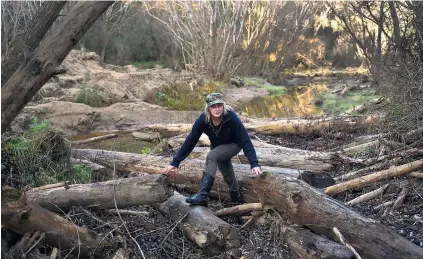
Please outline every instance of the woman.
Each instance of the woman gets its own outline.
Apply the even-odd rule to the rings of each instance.
[[[188,204],[208,206],[208,196],[212,187],[218,167],[221,172],[225,181],[228,185],[232,202],[242,204],[244,200],[234,173],[231,158],[238,154],[242,148],[247,157],[251,166],[253,174],[258,175],[262,173],[261,169],[257,160],[256,153],[246,129],[237,115],[224,101],[221,93],[211,93],[206,98],[206,103],[204,112],[198,117],[193,126],[191,131],[170,164],[165,170],[165,174],[176,173],[180,163],[190,154],[197,143],[203,132],[209,137],[211,144],[211,150],[207,156],[205,170],[200,185],[200,191],[193,196],[186,199]]]

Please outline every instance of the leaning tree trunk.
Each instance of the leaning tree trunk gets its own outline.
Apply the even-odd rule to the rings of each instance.
[[[16,189],[4,186],[1,197],[1,226],[21,234],[38,231],[45,234],[45,239],[46,243],[54,247],[58,247],[62,250],[70,250],[74,254],[83,257],[88,257],[94,255],[94,252],[101,253],[103,247],[109,245],[103,238],[92,231],[77,226],[64,218],[37,205],[32,204],[28,204],[24,197],[19,200],[20,194]]]
[[[118,179],[105,182],[101,182],[89,184],[76,184],[63,187],[30,191],[25,192],[26,199],[33,204],[37,204],[48,210],[53,211],[67,210],[76,205],[83,206],[99,206],[105,208],[115,208],[115,203],[118,208],[163,202],[169,197],[173,195],[173,190],[165,176],[159,175],[145,175],[137,177]]]
[[[78,3],[48,37],[46,37],[29,60],[23,63],[9,79],[1,90],[2,115],[1,116],[1,129],[2,133],[8,128],[11,123],[23,108],[49,79],[54,72],[55,68],[60,64],[74,46],[97,19],[114,1],[85,1]]]
[[[60,11],[66,3],[66,1],[47,1],[42,3],[33,17],[25,31],[22,35],[17,37],[12,44],[6,56],[2,58],[1,71],[1,79],[2,87],[21,64],[24,60],[24,54],[29,58],[54,22],[59,15]]]
[[[236,176],[239,181],[243,191],[244,197],[247,202],[260,202],[272,205],[297,224],[306,226],[317,233],[332,236],[332,228],[337,227],[350,243],[365,258],[423,258],[423,249],[397,234],[392,230],[373,220],[362,216],[344,205],[303,182],[288,174],[278,173],[264,173],[259,179],[252,177],[248,166],[243,170],[235,169]],[[127,155],[126,159],[121,159],[118,152],[96,150],[74,150],[74,155],[82,156],[94,160],[98,163],[106,166],[114,158],[116,168],[159,174],[163,174],[167,164],[162,157],[146,156],[141,159],[135,154],[122,153]],[[200,161],[187,159],[181,164],[180,173],[171,178],[172,182],[183,187],[188,190],[197,192],[202,175],[203,165]],[[218,197],[227,195],[227,191],[218,191],[227,189],[226,184],[220,175],[217,175],[212,194]]]

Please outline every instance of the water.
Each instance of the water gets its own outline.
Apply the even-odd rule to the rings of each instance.
[[[71,141],[81,140],[93,137],[101,136],[109,134],[117,134],[118,137],[110,139],[102,140],[94,142],[73,146],[73,148],[90,149],[96,149],[116,151],[122,152],[139,153],[145,152],[146,154],[156,144],[139,140],[132,137],[131,132],[125,131],[120,132],[96,132],[84,134],[73,136],[68,136],[67,139]]]

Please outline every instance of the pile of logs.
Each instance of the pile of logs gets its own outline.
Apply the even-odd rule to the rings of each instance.
[[[334,199],[330,195],[365,187],[382,180],[405,175],[422,179],[422,173],[418,172],[423,166],[422,150],[414,148],[398,149],[398,143],[390,142],[379,136],[361,138],[353,144],[325,152],[292,149],[259,142],[254,143],[264,174],[254,177],[243,153],[234,158],[234,168],[247,204],[240,205],[215,211],[199,206],[190,206],[184,202],[185,197],[174,190],[193,193],[197,191],[201,179],[205,161],[207,139],[203,139],[200,146],[195,148],[196,159],[187,159],[182,163],[178,174],[169,177],[163,174],[169,162],[169,157],[89,149],[72,149],[73,162],[90,167],[97,174],[107,174],[103,179],[113,179],[108,181],[89,184],[63,184],[33,189],[21,194],[14,189],[4,188],[2,192],[2,225],[18,233],[43,233],[46,243],[61,249],[75,249],[74,253],[84,256],[92,255],[108,245],[103,238],[91,231],[75,225],[56,213],[65,212],[73,205],[88,207],[97,206],[118,212],[128,206],[149,204],[161,212],[170,216],[189,239],[199,247],[206,249],[218,247],[226,251],[228,255],[239,255],[241,243],[239,229],[218,218],[230,214],[247,215],[241,229],[250,226],[269,210],[277,212],[288,224],[281,229],[285,241],[293,252],[303,258],[423,258],[423,249],[397,234],[391,229],[374,220],[362,216],[348,206],[367,201],[384,193],[388,186],[384,185],[370,192],[343,203]],[[218,173],[210,196],[229,200],[227,185]],[[177,148],[189,128],[185,125],[173,125],[170,129],[175,137],[169,142]],[[334,177],[334,173],[343,163],[362,168]],[[406,185],[400,185],[401,191],[396,200],[391,203],[393,209],[400,207],[407,193]],[[154,130],[166,135],[165,128],[158,125],[144,126],[144,130]],[[358,154],[378,150],[373,158],[360,158]],[[264,125],[254,127],[248,124],[247,128],[264,130]],[[306,130],[299,125],[289,130]],[[274,123],[284,130],[287,125]]]

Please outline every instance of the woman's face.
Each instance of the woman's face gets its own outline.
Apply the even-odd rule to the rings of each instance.
[[[223,112],[223,104],[219,103],[217,104],[215,104],[209,107],[210,114],[214,117],[216,118],[220,118],[222,116]]]

